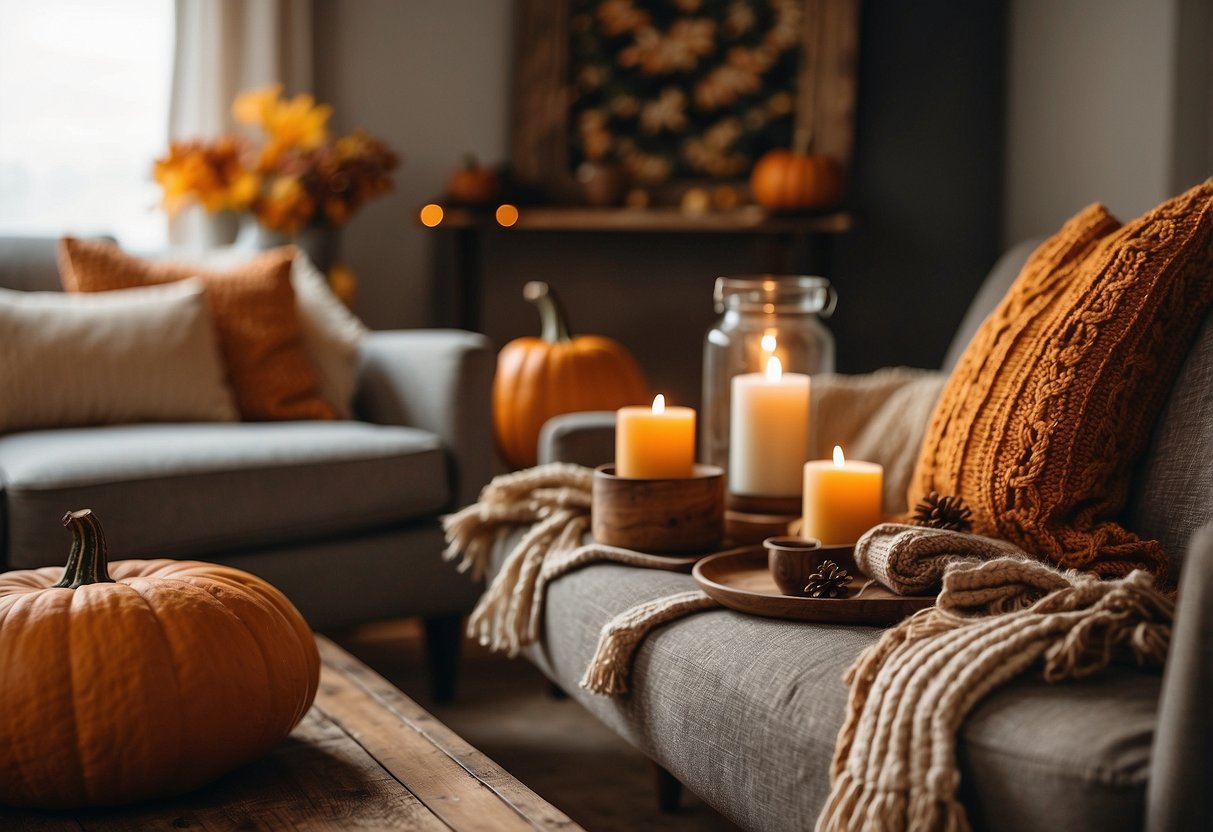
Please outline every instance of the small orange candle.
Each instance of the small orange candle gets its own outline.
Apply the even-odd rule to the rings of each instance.
[[[804,464],[803,516],[801,534],[805,538],[818,538],[824,545],[853,544],[870,528],[883,522],[882,508],[883,468],[879,464],[845,459],[840,446],[835,446],[832,460],[814,460]]]
[[[615,468],[618,477],[653,479],[688,478],[692,475],[694,463],[695,411],[688,407],[666,407],[664,396],[658,394],[651,408],[640,406],[624,407],[617,411]]]

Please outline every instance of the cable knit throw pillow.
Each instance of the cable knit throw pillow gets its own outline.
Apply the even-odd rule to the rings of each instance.
[[[255,421],[336,418],[335,408],[318,394],[317,376],[305,351],[290,278],[294,249],[277,249],[250,260],[239,267],[224,271],[204,271],[186,263],[150,262],[125,253],[112,243],[65,238],[60,242],[59,267],[64,287],[71,292],[96,292],[173,282],[196,275],[202,278],[228,376],[242,418]]]
[[[1005,298],[977,332],[954,371],[933,414],[908,495],[912,507],[930,490],[962,497],[973,509],[974,532],[1006,540],[1064,567],[1091,570],[1105,577],[1121,576],[1139,567],[1165,577],[1167,561],[1158,542],[1139,538],[1119,525],[1132,471],[1213,294],[1213,183],[1211,179],[1123,226],[1098,204],[1083,210],[1035,251]]]

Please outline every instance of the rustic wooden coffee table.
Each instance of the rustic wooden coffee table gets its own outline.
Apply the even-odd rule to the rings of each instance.
[[[0,808],[0,829],[9,830],[243,830],[484,830],[580,830],[576,824],[467,743],[375,672],[323,637],[317,637],[323,666],[316,703],[295,731],[266,758],[233,772],[207,787],[175,799],[120,808],[59,813],[19,811]]]

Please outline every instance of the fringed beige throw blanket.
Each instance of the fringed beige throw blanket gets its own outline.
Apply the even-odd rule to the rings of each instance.
[[[1141,664],[1162,665],[1166,654],[1174,605],[1141,570],[1114,582],[1071,571],[1062,572],[1000,542],[958,533],[889,524],[872,529],[856,549],[858,564],[892,586],[910,583],[924,589],[942,576],[942,589],[936,607],[922,611],[888,631],[854,663],[845,678],[851,687],[847,715],[836,745],[830,797],[818,821],[817,830],[965,830],[970,827],[956,793],[960,779],[955,752],[957,729],[972,708],[986,695],[1039,661],[1049,682],[1080,678],[1098,671],[1114,659],[1127,657]]]
[[[468,634],[490,649],[514,655],[539,639],[544,596],[548,582],[592,562],[612,561],[647,568],[685,571],[696,559],[649,555],[617,547],[581,543],[590,526],[592,469],[564,463],[554,463],[497,477],[483,490],[477,503],[443,519],[448,546],[443,557],[459,561],[459,568],[479,579],[485,572],[498,536],[521,524],[533,524],[510,553],[468,620]],[[596,653],[580,684],[594,693],[614,695],[626,692],[632,656],[642,640],[653,628],[693,612],[719,606],[698,589],[655,600],[627,610],[604,626]]]

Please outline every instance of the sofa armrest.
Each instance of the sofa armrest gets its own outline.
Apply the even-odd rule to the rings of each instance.
[[[1183,564],[1172,637],[1164,676],[1147,793],[1146,829],[1150,832],[1213,828],[1213,796],[1208,787],[1208,777],[1213,768],[1213,716],[1209,704],[1213,699],[1213,522],[1200,528],[1192,538]]]
[[[558,415],[548,420],[542,427],[538,442],[538,457],[540,464],[552,462],[564,462],[593,467],[611,462],[615,455],[615,431],[616,415],[614,411],[585,411]]]
[[[495,463],[491,418],[491,388],[496,358],[489,342],[483,335],[456,330],[413,330],[405,331],[370,331],[359,349],[359,373],[354,412],[369,422],[422,428],[439,436],[449,451],[454,507],[473,502],[492,474]]]

